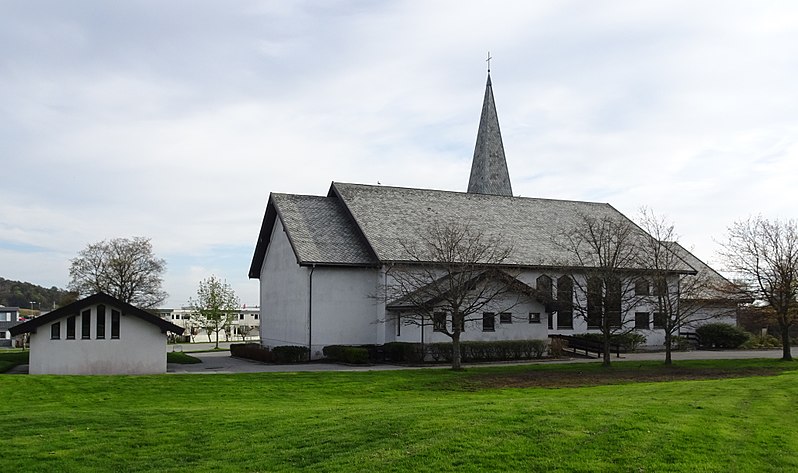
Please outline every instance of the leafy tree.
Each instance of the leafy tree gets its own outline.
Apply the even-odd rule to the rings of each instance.
[[[390,271],[390,281],[385,286],[385,298],[397,323],[420,325],[422,330],[432,322],[437,330],[452,339],[452,369],[461,369],[460,337],[467,321],[482,320],[482,311],[500,312],[507,310],[518,302],[507,302],[507,297],[522,285],[507,273],[496,268],[507,260],[513,249],[497,238],[488,236],[466,223],[445,223],[434,222],[419,237],[420,244],[405,241],[401,242],[407,261],[393,265]]]
[[[219,348],[219,333],[228,330],[238,310],[240,304],[237,296],[229,284],[220,280],[213,275],[204,280],[200,281],[196,297],[190,301],[191,308],[198,313],[198,322],[207,331],[210,341],[210,334],[215,333],[216,337],[215,348]]]
[[[165,271],[166,264],[164,260],[156,257],[153,252],[150,239],[142,237],[129,238],[117,238],[90,244],[83,250],[78,253],[77,257],[71,260],[69,289],[76,291],[83,297],[99,292],[103,292],[135,306],[146,309],[155,307],[166,299],[167,293],[162,290],[162,276]]]
[[[734,272],[740,279],[751,297],[765,305],[765,313],[769,313],[778,324],[781,330],[783,354],[782,360],[792,360],[789,330],[798,320],[798,231],[795,220],[769,220],[759,216],[734,223],[728,230],[728,239],[722,246],[720,254],[725,261],[728,270]]]

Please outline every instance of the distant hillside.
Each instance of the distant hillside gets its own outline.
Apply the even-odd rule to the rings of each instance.
[[[51,310],[55,306],[59,306],[74,300],[74,295],[67,291],[56,287],[47,288],[26,282],[22,282],[4,279],[0,276],[0,305],[31,309],[31,301],[35,302],[33,308],[40,310]]]

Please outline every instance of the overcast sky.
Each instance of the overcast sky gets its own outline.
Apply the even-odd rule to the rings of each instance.
[[[325,195],[332,181],[465,191],[467,184],[486,77],[486,53],[492,52],[491,73],[513,190],[521,196],[608,202],[634,220],[643,204],[674,221],[683,245],[711,264],[731,222],[758,214],[773,218],[794,218],[798,193],[798,1],[526,1],[508,2],[426,1],[66,1],[6,0],[0,3],[0,276],[48,286],[67,286],[69,260],[89,243],[116,237],[146,236],[169,266],[164,281],[169,307],[184,305],[202,278],[214,274],[231,282],[245,304],[258,304],[257,281],[246,278],[269,192]]]

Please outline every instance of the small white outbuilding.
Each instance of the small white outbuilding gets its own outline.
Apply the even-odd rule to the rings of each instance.
[[[103,293],[98,293],[60,308],[11,328],[12,336],[30,332],[30,351],[29,374],[157,374],[166,372],[166,354],[167,332],[182,334],[184,329],[164,320],[157,316]]]

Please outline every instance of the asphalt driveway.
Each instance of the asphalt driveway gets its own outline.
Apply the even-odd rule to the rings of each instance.
[[[168,373],[181,374],[193,374],[275,372],[330,371],[361,371],[415,369],[420,368],[385,364],[366,366],[353,366],[330,363],[313,363],[282,365],[268,364],[255,361],[231,357],[229,352],[210,352],[206,353],[189,353],[200,359],[202,363],[188,365],[184,364],[168,364]],[[773,350],[732,350],[716,351],[700,350],[685,352],[673,352],[673,361],[696,359],[728,359],[779,358],[783,355],[781,349]],[[622,354],[619,359],[613,356],[613,360],[664,360],[664,352],[644,352],[641,353]],[[581,362],[592,363],[601,361],[596,359],[573,358],[554,361],[547,360],[506,363],[500,364],[566,363]],[[446,365],[431,365],[423,368],[446,368]],[[792,348],[793,357],[798,358],[798,348]],[[489,364],[470,364],[464,366],[485,366]]]

